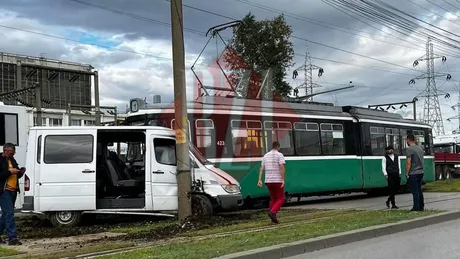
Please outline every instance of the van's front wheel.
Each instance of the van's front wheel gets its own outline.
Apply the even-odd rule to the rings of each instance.
[[[198,217],[201,218],[208,218],[212,216],[213,214],[213,208],[212,204],[210,200],[207,196],[199,194],[196,194],[192,195],[192,211],[193,215]]]
[[[65,211],[61,212],[54,212],[49,215],[49,219],[53,226],[58,227],[72,227],[76,226],[80,222],[81,214],[80,212],[72,211]]]

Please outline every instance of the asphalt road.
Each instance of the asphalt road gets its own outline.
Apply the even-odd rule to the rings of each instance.
[[[289,257],[289,259],[380,259],[401,259],[405,258],[409,259],[455,259],[460,258],[460,248],[459,244],[460,236],[460,220],[443,223],[396,234],[381,237],[331,248],[294,257]]]
[[[375,197],[369,198],[368,196],[361,194],[353,194],[348,196],[336,196],[317,198],[311,198],[307,200],[304,200],[299,203],[294,202],[287,205],[291,208],[308,209],[354,209],[375,210],[386,209],[385,202],[387,200],[387,196]],[[450,211],[455,210],[460,210],[460,193],[432,193],[424,192],[425,202],[425,209],[430,209],[446,210]],[[407,210],[412,208],[412,204],[413,202],[411,194],[401,194],[396,196],[396,202],[399,207]]]

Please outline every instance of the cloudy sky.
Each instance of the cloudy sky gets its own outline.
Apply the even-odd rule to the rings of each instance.
[[[170,101],[173,95],[172,82],[172,61],[170,15],[170,2],[163,0],[1,0],[0,11],[0,52],[37,56],[43,53],[48,58],[92,64],[100,73],[101,105],[125,106],[130,98],[137,97],[146,98],[151,102],[153,94],[161,94],[164,101]],[[275,1],[259,0],[183,0],[188,98],[194,98],[196,81],[190,69],[207,41],[203,34],[212,26],[230,21],[229,18],[240,19],[250,11],[259,19],[272,18],[282,12],[286,12],[286,19],[293,29],[296,66],[288,74],[303,63],[307,38],[313,64],[325,68],[322,78],[315,77],[316,83],[323,85],[321,91],[346,86],[352,81],[355,89],[315,97],[315,101],[333,102],[342,105],[364,105],[382,103],[408,101],[419,94],[425,87],[425,80],[419,80],[413,85],[408,84],[409,80],[421,74],[427,67],[422,61],[415,69],[411,66],[416,58],[423,56],[426,42],[407,35],[404,42],[394,38],[397,34],[377,24],[364,24],[318,0],[279,0]],[[385,2],[453,33],[460,31],[460,8],[460,2],[453,0],[389,0]],[[460,58],[448,56],[446,65],[437,60],[435,71],[442,73],[451,72],[453,81],[447,82],[441,77],[437,82],[439,89],[451,95],[449,99],[439,96],[446,133],[458,127],[458,120],[446,121],[457,113],[451,107],[457,104],[459,83],[454,80],[460,80]],[[219,74],[211,65],[224,46],[214,40],[197,61],[196,67],[206,84],[219,85]],[[418,113],[423,111],[423,98],[419,98]],[[397,111],[411,117],[412,109]],[[295,86],[301,83],[300,79],[291,83]],[[231,36],[230,30],[222,34],[227,37]]]

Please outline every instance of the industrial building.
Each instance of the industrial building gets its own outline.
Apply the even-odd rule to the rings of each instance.
[[[38,84],[41,96],[42,126],[60,126],[64,125],[83,126],[94,125],[96,121],[95,112],[90,109],[82,109],[81,106],[91,106],[92,92],[92,88],[98,87],[98,74],[91,65],[50,59],[46,58],[42,56],[36,57],[5,53],[0,53],[0,93],[5,93],[28,88]],[[36,116],[36,102],[35,91],[31,91],[17,95],[14,95],[3,98],[0,101],[7,105],[23,105],[31,108],[29,110],[30,117],[29,125],[37,125]],[[101,123],[108,123],[115,120],[115,116],[112,111],[101,109],[100,112]],[[125,116],[118,113],[118,118],[121,119]],[[94,99],[99,99],[98,90]],[[72,111],[69,117],[69,103]]]
[[[0,82],[1,92],[7,92],[21,89],[33,86],[35,84],[40,84],[41,96],[44,101],[42,105],[43,108],[60,109],[67,109],[69,103],[72,105],[91,105],[91,87],[93,79],[96,84],[98,83],[97,73],[94,77],[93,67],[91,65],[68,62],[37,57],[23,56],[14,54],[0,53]],[[15,105],[19,103],[28,106],[34,106],[35,98],[33,93],[27,93],[14,99],[2,100],[5,104]]]

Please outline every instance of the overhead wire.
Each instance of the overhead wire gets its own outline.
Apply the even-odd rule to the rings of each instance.
[[[171,23],[165,22],[139,15],[128,12],[123,11],[105,6],[92,3],[80,0],[67,0],[69,1],[88,6],[95,8],[101,9],[112,13],[129,17],[158,25],[167,27],[171,27]],[[183,28],[183,32],[184,31],[204,36],[206,35],[204,32],[189,28]]]
[[[165,26],[171,26],[170,24],[156,20],[133,14],[121,11],[115,9],[97,5],[89,3],[79,0],[69,0],[71,1],[99,8],[122,15],[125,15],[137,19],[139,19],[150,22],[160,25]],[[317,42],[312,41],[296,36],[292,36],[295,38],[309,42],[315,44],[345,52],[351,54],[360,56],[364,58],[368,58],[405,69],[414,70],[406,67],[402,66],[389,62],[377,59],[360,54],[338,48]],[[228,19],[234,19],[231,17],[219,14],[213,12],[198,8],[189,5],[185,6],[185,7],[210,14],[216,15]],[[119,50],[122,51],[129,52],[135,54],[139,54],[152,57],[164,59],[169,59],[151,55],[146,53],[140,53],[135,51],[131,51]],[[369,67],[355,65],[346,63],[348,65],[366,68],[368,69],[379,70],[392,73],[397,73],[392,71]],[[316,57],[312,57],[312,59],[322,60],[337,63],[345,63],[345,62],[323,59]],[[206,33],[195,30],[190,29],[186,31],[188,31],[196,34],[203,35]],[[99,44],[89,44],[92,45],[117,50],[116,48],[110,48],[106,46]],[[73,40],[70,39],[72,41],[87,44],[86,42]],[[403,75],[409,75],[414,76],[411,74],[399,73]],[[58,37],[65,40],[70,40],[62,37],[57,36]],[[40,34],[47,37],[51,35]],[[165,1],[170,2],[170,0]],[[10,29],[13,27],[9,27]]]
[[[385,26],[385,27],[406,37],[416,37],[421,40],[431,37],[445,46],[438,46],[439,49],[446,52],[442,54],[447,54],[454,57],[459,58],[451,48],[459,49],[456,45],[452,44],[447,41],[436,38],[433,34],[437,34],[442,37],[444,36],[432,30],[408,20],[406,17],[417,21],[424,24],[428,24],[439,30],[443,30],[443,29],[428,23],[408,13],[398,9],[381,1],[367,2],[352,0],[348,1],[326,0],[321,0],[325,3],[345,14],[369,26],[373,26],[370,22]],[[394,11],[398,12],[403,15],[405,15],[405,17],[395,13]],[[380,7],[376,2],[380,2]],[[364,19],[368,20],[369,22],[362,20]],[[455,40],[451,38],[447,38],[450,40]]]
[[[382,1],[378,0],[372,2],[368,1],[364,2],[354,0],[350,1],[336,0],[321,0],[324,2],[332,6],[341,11],[347,10],[368,20],[387,27],[392,30],[402,34],[407,33],[412,33],[427,38],[432,37],[434,41],[449,48],[451,52],[453,48],[457,51],[460,49],[458,45],[460,41],[452,37],[460,38],[460,36],[456,34],[422,20],[406,12],[400,10]],[[444,34],[437,32],[441,30]],[[421,24],[427,25],[423,27]]]
[[[368,26],[373,28],[399,41],[407,42],[413,46],[408,46],[386,41],[384,41],[367,36],[364,36],[359,34],[346,31],[332,27],[338,25],[334,25],[310,18],[305,17],[294,14],[264,5],[252,2],[248,0],[236,0],[239,2],[255,7],[268,11],[280,14],[299,20],[306,22],[315,24],[317,25],[326,27],[355,35],[362,38],[365,38],[385,43],[406,48],[425,50],[425,48],[418,46],[418,42],[420,42],[420,38],[415,38],[410,35],[405,35],[408,39],[394,36],[388,32],[387,32],[380,28],[378,28],[370,24],[350,15],[353,18],[357,19],[362,22]],[[456,56],[451,52],[449,50],[443,49],[447,54],[460,59],[460,55]],[[415,43],[407,40],[412,39],[418,41]],[[357,30],[353,30],[363,33],[369,33],[363,31]],[[343,28],[348,29],[345,27],[338,26],[339,28]]]
[[[350,54],[380,62],[388,64],[408,70],[413,70],[415,69],[405,67],[397,64],[374,58],[364,55],[350,51],[339,48],[325,44],[314,41],[309,40],[296,36],[292,36],[290,37],[308,42],[313,44],[318,45],[340,51]],[[75,2],[86,5],[91,6],[102,9],[120,14],[125,15],[125,14],[131,17],[136,19],[140,17],[143,20],[149,20],[149,18],[120,11],[112,8],[108,8],[90,3],[80,0],[68,0]],[[230,19],[237,20],[233,18],[213,12],[204,10],[199,8],[195,8],[195,10],[203,12],[225,18]],[[187,8],[193,8],[193,6],[187,5]],[[170,2],[169,0],[165,0],[166,2]],[[164,25],[169,27],[170,25]]]
[[[449,13],[454,16],[458,19],[460,18],[460,17],[459,17],[443,7],[437,4],[432,2],[433,1],[428,0],[424,0],[439,8],[443,10],[448,13]],[[445,0],[444,2],[446,2]]]
[[[394,38],[400,41],[402,40],[411,44],[413,46],[408,46],[400,44],[379,39],[376,39],[368,35],[373,35],[369,32],[363,31],[328,23],[315,19],[310,18],[303,16],[298,15],[285,11],[284,11],[264,5],[252,2],[248,0],[236,0],[236,1],[264,10],[275,13],[282,14],[288,17],[302,21],[308,23],[338,31],[349,34],[354,35],[361,38],[371,39],[372,40],[389,44],[406,48],[413,48],[424,49],[415,45],[415,44],[403,39]],[[385,32],[377,28],[380,31],[385,33]]]
[[[442,1],[451,6],[458,10],[460,10],[460,8],[445,0],[442,0]]]
[[[439,17],[443,18],[444,16],[435,12],[434,11],[419,4],[412,0],[405,0],[413,4],[414,5],[418,6],[418,7],[427,11]],[[460,24],[454,21],[447,19],[443,19],[450,22],[451,23],[458,25],[460,25]],[[449,13],[451,12],[444,9],[444,10]],[[427,2],[429,2],[428,0]]]

